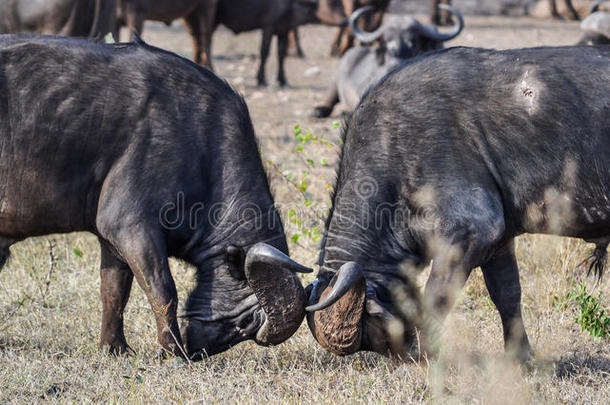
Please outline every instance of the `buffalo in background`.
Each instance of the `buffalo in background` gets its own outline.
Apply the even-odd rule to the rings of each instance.
[[[319,118],[329,116],[336,104],[340,101],[346,104],[349,111],[354,109],[367,89],[388,73],[407,60],[426,52],[442,48],[445,42],[458,37],[464,26],[463,16],[452,7],[442,4],[438,7],[455,15],[457,21],[452,30],[446,33],[439,33],[435,27],[423,25],[413,17],[402,15],[391,15],[385,23],[374,32],[362,32],[358,26],[357,21],[364,15],[373,11],[373,7],[365,7],[354,12],[350,18],[350,26],[358,39],[363,43],[371,43],[381,39],[381,45],[373,47],[358,46],[348,50],[341,60],[334,81],[323,105],[315,107],[310,115]]]
[[[102,38],[115,30],[116,0],[49,0],[43,1],[21,0],[0,0],[0,33],[10,33],[29,32],[41,34],[97,38]]]

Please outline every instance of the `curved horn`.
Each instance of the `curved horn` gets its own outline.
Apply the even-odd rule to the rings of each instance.
[[[452,14],[457,17],[458,21],[450,32],[444,33],[440,33],[434,28],[427,26],[421,24],[420,29],[421,34],[433,40],[441,42],[448,41],[456,37],[460,34],[464,27],[464,22],[462,14],[457,10],[451,6],[444,4],[439,4],[439,9],[447,10]]]
[[[595,2],[594,2],[591,7],[590,10],[590,14],[592,14],[595,12],[599,11],[599,9],[602,3],[603,3],[607,0],[599,0]]]
[[[262,345],[280,344],[294,334],[302,322],[305,315],[306,295],[299,279],[294,272],[311,272],[312,270],[295,262],[279,250],[265,243],[259,243],[250,248],[246,256],[244,273],[247,281],[253,290],[266,317],[265,322],[256,334],[255,341]]]
[[[361,270],[356,263],[350,262],[343,265],[333,277],[329,286],[321,294],[322,298],[320,303],[307,308],[311,311],[307,315],[308,325],[315,339],[326,349],[332,353],[339,355],[347,355],[360,350],[362,344],[363,326],[363,319],[366,295],[366,282]],[[315,287],[311,291],[312,300],[316,300],[318,294]]]
[[[325,309],[332,305],[344,296],[353,286],[357,282],[364,278],[364,276],[358,265],[352,261],[343,265],[336,274],[336,280],[332,289],[324,299],[316,304],[305,307],[307,312],[313,312]]]
[[[382,35],[383,31],[383,25],[373,32],[364,32],[358,27],[357,20],[365,14],[375,11],[375,8],[371,6],[366,7],[360,8],[353,12],[349,19],[349,24],[350,28],[355,36],[363,43],[368,43],[372,42],[376,40]]]

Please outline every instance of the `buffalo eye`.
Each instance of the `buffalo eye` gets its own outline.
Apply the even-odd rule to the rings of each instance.
[[[232,277],[238,280],[244,280],[245,278],[244,270],[245,254],[242,248],[231,245],[226,248],[226,259],[228,266],[229,272]]]

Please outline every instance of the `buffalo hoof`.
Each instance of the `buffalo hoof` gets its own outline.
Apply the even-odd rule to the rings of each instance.
[[[130,356],[135,355],[135,351],[131,347],[125,343],[118,344],[105,344],[101,345],[102,350],[106,353],[110,355],[117,356]]]
[[[325,106],[318,106],[311,110],[309,114],[310,117],[319,118],[324,118],[330,116],[332,109]]]
[[[260,88],[267,87],[267,83],[266,80],[258,80],[257,86]]]

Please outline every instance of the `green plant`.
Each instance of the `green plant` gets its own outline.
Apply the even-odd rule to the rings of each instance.
[[[302,129],[300,125],[294,125],[293,130],[294,137],[298,142],[294,149],[295,156],[302,162],[301,168],[295,171],[286,170],[283,166],[269,160],[267,162],[268,166],[274,174],[278,175],[288,186],[296,192],[291,205],[284,213],[287,218],[287,222],[292,225],[289,230],[289,238],[294,244],[301,245],[304,240],[316,244],[320,242],[324,222],[331,204],[327,197],[332,187],[329,180],[325,178],[324,174],[317,172],[328,167],[328,162],[325,155],[329,152],[335,153],[338,148],[336,144],[323,136],[314,135],[311,130],[306,131]],[[311,188],[320,189],[312,184],[317,181],[324,181],[327,193],[323,198],[311,192]],[[337,131],[341,124],[337,122],[333,122],[333,129]]]
[[[578,304],[580,310],[579,314],[575,317],[575,322],[581,326],[581,330],[587,332],[592,336],[600,338],[610,338],[610,316],[603,307],[601,302],[602,298],[601,290],[596,298],[588,293],[585,285],[580,283],[573,288],[569,294],[569,299]]]

